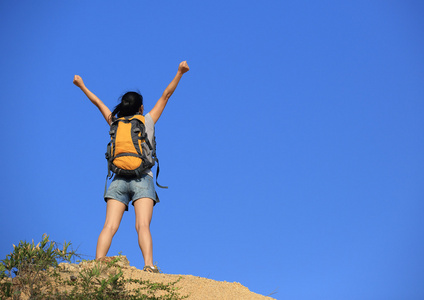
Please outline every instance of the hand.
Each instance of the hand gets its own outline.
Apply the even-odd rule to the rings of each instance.
[[[84,85],[82,78],[78,75],[75,75],[73,81],[74,84],[80,88],[82,88]]]
[[[188,70],[189,72],[189,67],[186,61],[184,61],[180,63],[179,66],[178,71],[182,73],[183,74],[187,72]]]

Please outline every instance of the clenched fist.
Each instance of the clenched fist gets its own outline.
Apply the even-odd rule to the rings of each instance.
[[[78,75],[75,75],[73,81],[74,84],[80,88],[82,88],[84,85],[82,78]]]
[[[189,72],[189,67],[187,63],[187,61],[184,61],[179,64],[179,69],[177,70],[183,74],[187,72],[188,70]]]

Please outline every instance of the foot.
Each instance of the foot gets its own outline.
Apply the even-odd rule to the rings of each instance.
[[[107,263],[111,262],[114,258],[115,260],[115,257],[100,257],[102,258],[97,258],[96,261]]]
[[[153,273],[160,273],[159,269],[155,266],[151,267],[153,266],[145,266],[143,269],[143,271]]]

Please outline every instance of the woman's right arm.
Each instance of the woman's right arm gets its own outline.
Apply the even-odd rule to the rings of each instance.
[[[75,75],[73,81],[73,83],[81,89],[92,103],[99,109],[108,124],[110,125],[111,121],[111,112],[109,108],[93,93],[85,86],[81,77],[77,75]]]

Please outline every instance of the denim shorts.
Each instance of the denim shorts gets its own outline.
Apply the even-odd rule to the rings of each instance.
[[[134,206],[134,201],[143,198],[149,198],[154,201],[154,205],[159,202],[159,200],[156,194],[153,179],[152,177],[144,173],[141,178],[127,178],[115,175],[104,197],[106,202],[109,199],[114,199],[119,201],[123,203],[127,206],[125,210],[128,210],[128,205],[131,200]]]

